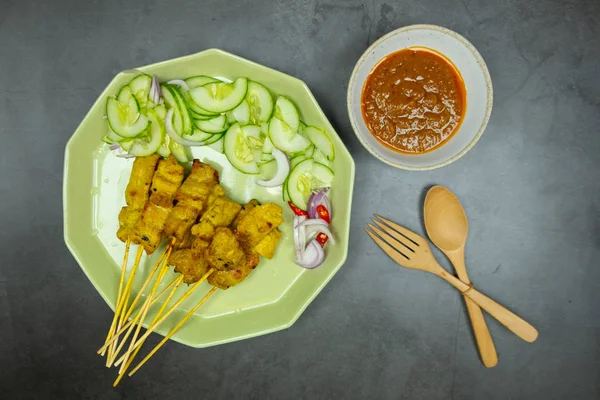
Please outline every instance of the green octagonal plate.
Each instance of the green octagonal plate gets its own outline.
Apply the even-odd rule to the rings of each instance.
[[[332,230],[338,242],[334,245],[327,244],[325,261],[318,269],[306,270],[295,265],[291,224],[293,215],[281,198],[281,188],[265,189],[254,184],[254,179],[237,172],[221,154],[209,148],[193,148],[194,157],[209,163],[219,170],[223,185],[232,199],[242,203],[256,197],[261,202],[273,201],[283,206],[286,221],[282,227],[283,237],[273,260],[262,259],[257,269],[241,284],[225,291],[219,289],[172,338],[181,343],[195,347],[205,347],[261,335],[290,327],[346,260],[348,247],[351,205],[355,166],[351,156],[329,122],[305,83],[293,77],[217,49],[211,49],[192,55],[137,68],[147,73],[157,75],[161,81],[203,74],[229,79],[244,76],[262,83],[275,95],[284,94],[294,100],[305,123],[325,128],[334,141],[336,153],[333,168],[336,174],[330,194],[333,213]],[[116,238],[118,212],[125,203],[124,194],[133,160],[117,158],[100,139],[106,134],[105,105],[107,96],[115,94],[137,72],[122,72],[116,76],[96,101],[67,144],[65,153],[63,199],[65,243],[91,282],[110,307],[114,310],[125,245]],[[207,293],[211,286],[204,282],[159,328],[157,332],[164,335]],[[133,293],[136,293],[161,252],[159,248],[152,256],[143,258],[136,276]],[[173,272],[169,272],[163,282],[163,287],[178,276]],[[175,298],[183,294],[187,287],[183,284]],[[130,269],[135,253],[134,245],[130,257]],[[104,321],[104,328],[108,329],[109,321]],[[153,317],[154,308],[148,316]]]

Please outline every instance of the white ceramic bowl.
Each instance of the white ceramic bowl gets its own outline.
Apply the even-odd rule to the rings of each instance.
[[[473,147],[485,129],[491,113],[493,101],[493,91],[491,79],[485,62],[473,45],[460,35],[448,29],[433,25],[413,25],[398,29],[384,36],[371,45],[360,58],[355,67],[349,83],[347,101],[349,116],[356,135],[366,149],[381,161],[398,168],[413,170],[427,170],[442,167],[458,159]],[[386,56],[402,49],[415,46],[429,48],[446,56],[458,69],[464,81],[467,95],[467,106],[464,119],[457,132],[445,143],[437,149],[423,154],[413,155],[394,152],[378,142],[368,129],[363,119],[361,107],[361,99],[364,82],[377,63]]]

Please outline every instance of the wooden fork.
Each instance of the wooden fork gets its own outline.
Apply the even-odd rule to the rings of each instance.
[[[538,336],[537,330],[527,322],[501,305],[449,273],[438,264],[431,252],[429,245],[425,239],[411,231],[376,214],[377,219],[371,218],[378,227],[368,223],[370,229],[365,229],[368,234],[384,252],[400,265],[407,268],[422,270],[437,275],[448,282],[463,294],[467,296],[519,337],[528,342],[534,342]]]

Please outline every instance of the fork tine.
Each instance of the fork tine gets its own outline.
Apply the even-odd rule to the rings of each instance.
[[[371,218],[372,221],[380,227],[381,227],[383,231],[394,238],[396,242],[398,242],[413,253],[416,251],[411,247],[416,245],[409,239],[402,235],[383,223],[373,218]]]
[[[365,230],[381,249],[396,262],[401,265],[410,260],[406,255],[396,248],[391,245],[385,240],[386,236],[390,237],[370,223],[368,226],[371,230],[365,228]],[[371,232],[372,229],[375,233]]]
[[[389,226],[394,229],[413,242],[415,245],[420,246],[420,242],[424,239],[418,235],[404,227],[393,222],[377,214],[373,214],[378,218],[384,222]]]

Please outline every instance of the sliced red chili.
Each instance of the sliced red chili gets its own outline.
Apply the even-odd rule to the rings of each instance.
[[[324,247],[325,244],[328,240],[328,236],[324,233],[320,232],[316,237],[317,242],[322,246],[320,247]]]
[[[325,206],[321,204],[322,205],[318,205],[316,209],[317,214],[319,217],[320,218],[324,220],[328,223],[331,223],[330,215],[328,210]]]
[[[309,217],[309,214],[305,211],[297,207],[290,201],[288,201],[288,204],[291,209],[295,215]]]

